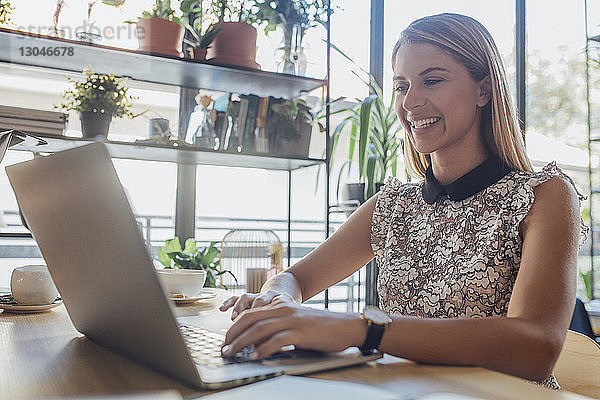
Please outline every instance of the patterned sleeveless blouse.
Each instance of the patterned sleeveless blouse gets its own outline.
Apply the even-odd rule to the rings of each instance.
[[[573,182],[553,163],[547,165],[539,172],[512,171],[496,159],[490,159],[452,184],[443,186],[436,181],[429,169],[423,182],[403,184],[395,178],[390,178],[380,192],[373,215],[371,230],[371,242],[379,268],[377,286],[381,308],[387,312],[426,318],[476,318],[506,316],[512,291],[520,266],[522,243],[519,233],[519,224],[526,217],[534,200],[534,188],[555,176],[561,176],[574,186]],[[554,375],[539,384],[559,389]],[[581,220],[580,247],[586,238],[588,229]],[[578,192],[580,204],[584,197]]]

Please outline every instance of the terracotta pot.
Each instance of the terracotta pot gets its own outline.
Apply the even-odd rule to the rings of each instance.
[[[79,114],[81,123],[82,133],[84,138],[95,138],[99,136],[106,138],[108,133],[110,124],[112,119],[112,115],[105,113],[99,113],[91,111],[81,111]]]
[[[207,49],[205,48],[193,48],[193,58],[196,60],[206,60],[207,56]]]
[[[220,25],[221,32],[215,38],[207,52],[207,60],[211,62],[222,64],[236,65],[260,69],[260,65],[256,63],[255,59],[256,55],[256,48],[257,32],[255,28],[247,23],[239,22],[225,22]]]
[[[136,25],[139,46],[138,50],[153,53],[182,57],[181,49],[184,31],[182,26],[175,22],[157,18],[143,18],[138,21]]]

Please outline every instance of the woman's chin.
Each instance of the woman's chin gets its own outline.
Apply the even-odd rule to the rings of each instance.
[[[434,152],[439,148],[432,143],[428,143],[424,141],[415,140],[414,143],[414,147],[417,152],[424,155],[428,155]]]

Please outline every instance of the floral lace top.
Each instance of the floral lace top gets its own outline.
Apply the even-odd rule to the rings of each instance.
[[[507,315],[510,298],[520,265],[522,243],[519,233],[519,224],[526,217],[534,200],[533,188],[555,176],[561,176],[574,183],[553,162],[537,172],[511,171],[490,185],[463,200],[455,201],[445,196],[431,204],[424,201],[422,191],[424,182],[404,184],[392,177],[380,191],[373,215],[371,231],[371,242],[379,267],[377,286],[381,308],[387,312],[426,318],[477,318]],[[586,237],[587,228],[581,220],[580,247]],[[552,375],[543,384],[550,387],[559,388]],[[578,192],[580,203],[583,197]]]

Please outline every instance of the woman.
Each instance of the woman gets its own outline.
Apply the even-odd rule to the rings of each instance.
[[[418,19],[403,32],[392,53],[396,112],[406,131],[406,157],[413,172],[425,179],[418,184],[404,184],[390,178],[382,190],[358,209],[336,233],[291,268],[269,280],[258,295],[247,294],[227,300],[220,310],[232,308],[234,323],[227,334],[222,353],[228,357],[247,345],[254,344],[253,359],[261,359],[287,345],[334,352],[355,345],[366,351],[374,349],[408,359],[428,363],[480,366],[558,387],[551,371],[561,350],[574,305],[578,243],[586,236],[579,212],[581,198],[570,179],[552,163],[539,172],[532,171],[515,118],[499,53],[488,31],[472,18],[454,14],[441,14]],[[297,305],[355,272],[375,256],[379,265],[378,290],[382,312],[359,314],[315,310]],[[392,320],[386,323],[386,312]]]

